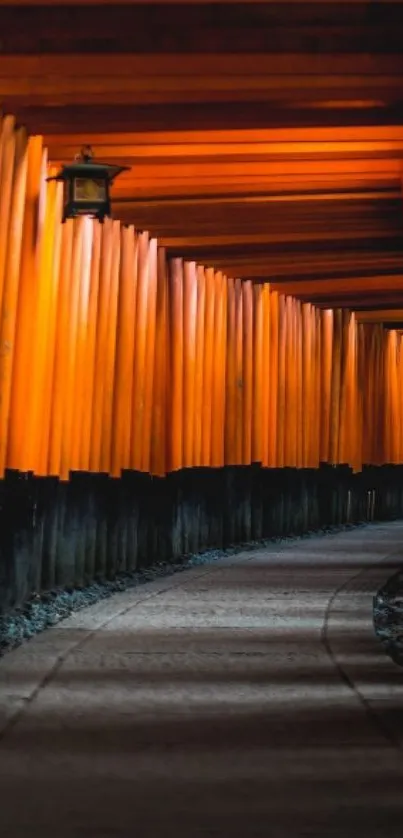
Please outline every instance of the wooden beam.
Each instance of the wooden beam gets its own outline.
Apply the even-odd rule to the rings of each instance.
[[[25,53],[32,51],[68,52],[75,48],[83,52],[105,51],[105,42],[128,52],[144,51],[190,53],[203,49],[207,52],[251,51],[284,54],[298,51],[315,54],[356,52],[361,53],[379,53],[381,44],[388,45],[385,51],[400,54],[402,21],[398,4],[378,2],[374,4],[346,2],[314,3],[262,2],[257,4],[248,2],[223,3],[187,2],[176,3],[130,2],[104,3],[91,2],[55,3],[18,3],[10,1],[6,5],[0,4],[0,26],[6,51]],[[228,37],[229,19],[231,36]],[[94,3],[98,7],[94,15]]]
[[[243,78],[245,86],[290,87],[302,75],[303,87],[307,86],[306,76],[318,77],[311,82],[316,86],[326,87],[330,81],[332,86],[337,87],[339,78],[355,87],[358,79],[369,88],[379,76],[384,84],[398,85],[392,81],[403,74],[403,56],[402,52],[390,53],[333,53],[317,54],[309,52],[283,53],[269,53],[243,52],[241,66],[238,53],[210,52],[206,55],[201,52],[188,54],[156,52],[136,54],[123,54],[104,51],[100,54],[92,55],[89,48],[85,53],[52,54],[39,50],[34,54],[0,54],[0,77],[5,75],[12,79],[24,78],[37,79],[51,76],[83,79],[88,76],[94,84],[96,79],[129,79],[134,76],[149,79],[160,77],[172,86],[172,79],[185,80],[190,84],[197,86],[197,79],[214,79],[226,88],[231,87],[231,79]]]
[[[273,290],[277,290],[281,293],[299,297],[305,297],[314,302],[317,297],[328,297],[330,301],[332,296],[336,297],[361,294],[364,300],[366,294],[376,292],[383,294],[396,291],[403,291],[403,273],[400,275],[396,275],[357,277],[327,280],[319,280],[308,282],[276,283],[272,283]]]
[[[110,103],[116,105],[177,104],[215,102],[241,102],[245,100],[266,103],[296,103],[300,108],[301,102],[325,108],[335,101],[337,105],[351,102],[352,106],[376,107],[388,102],[392,104],[400,102],[403,83],[403,73],[381,76],[355,75],[312,76],[308,74],[296,76],[251,75],[225,76],[180,76],[169,74],[116,77],[108,75],[106,67],[104,76],[53,74],[49,76],[39,75],[33,79],[23,75],[11,77],[6,73],[0,74],[0,99],[7,106],[11,103],[19,105],[89,105]]]
[[[51,134],[44,136],[49,149],[65,147],[66,142],[72,147],[80,146],[90,140],[94,145],[109,144],[114,148],[125,146],[141,146],[171,144],[182,144],[189,148],[196,144],[214,145],[287,143],[291,145],[299,143],[342,143],[396,143],[400,145],[403,141],[403,125],[388,125],[317,126],[309,127],[297,126],[278,128],[277,127],[240,129],[233,128],[204,130],[196,128],[156,131],[126,131],[111,133],[106,131],[83,133],[77,133],[72,125],[67,135]]]
[[[169,249],[173,249],[178,252],[183,252],[184,256],[191,256],[199,259],[204,249],[212,255],[216,248],[222,255],[222,249],[232,247],[238,251],[243,250],[249,245],[260,245],[309,242],[335,242],[356,241],[362,239],[367,241],[370,234],[372,238],[379,238],[386,239],[394,237],[394,231],[378,232],[375,227],[373,232],[349,230],[342,234],[334,231],[318,232],[314,229],[301,233],[295,231],[275,233],[238,234],[234,235],[229,233],[221,235],[201,236],[193,235],[185,237],[177,236],[168,237],[163,235],[158,235],[161,245]]]
[[[357,311],[356,316],[358,322],[367,323],[385,322],[384,323],[400,320],[403,320],[403,308],[399,309],[390,309],[392,310],[387,309],[383,310],[381,309],[370,311]]]
[[[49,101],[45,104],[24,103],[20,100],[11,101],[7,104],[31,133],[69,134],[73,129],[75,133],[102,133],[106,131],[121,132],[162,132],[183,130],[188,131],[190,125],[193,131],[223,130],[229,127],[233,130],[279,128],[327,126],[332,128],[339,126],[375,126],[400,125],[403,121],[403,102],[363,108],[341,106],[337,108],[322,109],[319,115],[315,108],[307,105],[292,108],[278,105],[274,102],[211,102],[135,105],[126,105],[124,109],[112,101],[108,103],[59,105]]]

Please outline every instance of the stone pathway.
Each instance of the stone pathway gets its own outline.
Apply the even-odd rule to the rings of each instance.
[[[403,672],[385,655],[372,627],[372,596],[403,559],[403,522],[304,540],[240,555],[123,593],[77,614],[0,659],[0,821],[4,838],[102,838],[108,836],[151,838],[214,836],[227,838],[296,838],[310,836],[346,838],[400,838],[403,832]]]

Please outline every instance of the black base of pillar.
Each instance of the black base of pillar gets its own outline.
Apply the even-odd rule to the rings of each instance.
[[[190,554],[289,535],[297,536],[319,529],[370,520],[389,520],[403,516],[403,466],[368,467],[355,476],[347,466],[331,467],[324,464],[319,470],[265,469],[256,464],[249,467],[228,467],[221,469],[190,469],[171,474],[162,479],[135,472],[125,472],[119,480],[103,474],[74,473],[68,483],[60,483],[56,478],[37,478],[32,475],[9,471],[0,485],[0,615],[20,606],[34,593],[57,589],[80,589],[98,580],[109,580],[159,563],[174,562]]]

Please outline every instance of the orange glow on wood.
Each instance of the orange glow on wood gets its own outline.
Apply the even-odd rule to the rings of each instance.
[[[157,287],[155,333],[155,346],[153,392],[153,415],[151,439],[151,470],[153,474],[161,477],[165,475],[166,469],[166,442],[167,378],[169,366],[166,350],[168,338],[168,282],[166,260],[166,255],[163,248],[158,248],[157,255]],[[122,419],[124,419],[124,414],[122,410]]]
[[[170,357],[171,361],[170,380],[171,385],[170,400],[169,433],[170,441],[170,457],[169,468],[174,471],[183,468],[183,265],[181,259],[173,259],[170,264],[170,330],[171,348]],[[211,380],[210,382],[210,399],[211,397]]]
[[[194,433],[194,455],[193,463],[196,467],[202,465],[203,411],[203,406],[205,393],[204,380],[204,367],[203,362],[205,350],[205,317],[206,295],[206,284],[205,271],[202,266],[197,266],[197,279],[196,283],[197,291],[196,339],[195,380],[195,402]]]
[[[158,261],[157,263],[157,243],[156,239],[151,239],[149,245],[149,260],[147,298],[147,321],[145,367],[146,375],[144,385],[144,407],[142,433],[142,458],[141,465],[142,471],[149,472],[151,467],[150,457],[151,453],[151,441],[152,419],[154,372],[155,356],[156,321],[157,287]]]
[[[13,368],[14,359],[21,256],[25,201],[26,197],[27,163],[27,142],[24,129],[19,129],[15,136],[15,148],[13,174],[9,216],[9,225],[5,258],[2,294],[0,298],[0,419],[0,477],[4,474],[7,456],[7,448]]]
[[[183,291],[184,342],[184,373],[183,377],[184,399],[183,428],[184,433],[183,446],[183,467],[191,467],[194,462],[194,437],[195,413],[196,359],[197,301],[197,274],[195,262],[184,262]]]
[[[71,471],[103,472],[118,478],[126,468],[162,476],[174,469],[260,463],[267,467],[317,468],[320,462],[349,464],[356,472],[365,464],[399,463],[403,462],[403,339],[401,331],[383,327],[403,319],[403,309],[393,308],[353,313],[342,300],[361,295],[366,281],[371,295],[398,295],[403,288],[401,275],[298,281],[273,286],[225,274],[222,256],[215,268],[177,257],[172,259],[152,235],[107,219],[103,226],[84,217],[61,225],[61,191],[55,183],[46,183],[47,157],[40,137],[28,139],[10,116],[0,122],[0,385],[0,476],[9,468],[68,479]],[[321,294],[342,298],[335,309],[317,309]],[[319,253],[306,256],[306,270],[323,268]],[[252,265],[240,245],[238,264],[246,269]],[[280,250],[269,266],[286,264]],[[201,142],[195,142],[191,156],[196,158]],[[252,270],[260,270],[257,256]],[[370,265],[370,253],[361,257]]]

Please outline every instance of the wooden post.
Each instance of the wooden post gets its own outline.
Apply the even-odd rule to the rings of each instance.
[[[147,322],[146,353],[145,360],[146,376],[144,384],[144,404],[142,438],[142,455],[141,468],[143,472],[151,472],[151,437],[153,406],[153,392],[155,357],[156,323],[157,285],[158,262],[157,259],[157,241],[154,237],[149,244],[149,260],[147,306]]]
[[[236,455],[236,411],[237,389],[236,356],[237,337],[236,328],[236,315],[235,282],[232,278],[228,278],[228,285],[227,328],[227,353],[226,380],[225,384],[226,390],[225,444],[225,462],[229,465],[233,465],[237,462]]]
[[[123,468],[128,468],[130,463],[130,439],[133,377],[136,297],[136,280],[137,276],[136,265],[135,232],[133,227],[122,227],[120,232],[121,240],[121,249],[118,302],[116,344],[116,358],[113,401],[113,425],[114,429],[111,456],[111,474],[115,477],[119,477]]]
[[[253,354],[253,293],[251,281],[246,281],[242,283],[243,305],[243,456],[242,461],[244,465],[249,465],[252,460],[252,429],[253,367],[254,363]]]
[[[1,394],[0,403],[0,478],[4,474],[7,456],[7,445],[9,433],[10,407],[17,313],[20,270],[27,170],[27,141],[24,129],[19,129],[15,138],[15,147],[14,170],[10,205],[9,224],[4,265],[4,271],[2,295],[0,299],[0,389]]]
[[[147,344],[147,312],[149,272],[149,235],[144,232],[139,235],[137,254],[138,258],[137,279],[137,291],[133,380],[132,417],[131,442],[131,468],[138,471],[142,471],[143,455],[143,427],[144,413],[145,379],[149,371],[146,368]],[[180,326],[178,321],[178,331]]]
[[[262,461],[263,451],[263,388],[264,386],[263,377],[263,287],[260,283],[253,286],[253,308],[254,312],[253,319],[253,387],[252,410],[252,461],[256,463]]]
[[[67,220],[62,229],[60,265],[58,303],[56,318],[56,334],[54,372],[52,407],[50,429],[49,452],[49,474],[55,476],[61,476],[61,462],[62,442],[66,404],[66,387],[67,373],[69,364],[68,349],[69,311],[71,284],[71,276],[73,245],[73,234],[74,226],[72,220]]]
[[[105,355],[104,380],[102,411],[101,463],[101,472],[110,473],[111,468],[112,430],[112,416],[115,366],[118,290],[120,263],[120,224],[117,220],[112,225],[112,244],[109,292],[109,300],[107,311]]]
[[[235,408],[235,463],[239,465],[243,463],[243,429],[244,423],[243,408],[244,396],[243,398],[244,382],[243,333],[244,328],[243,321],[243,300],[242,283],[240,279],[235,279],[235,340],[236,344],[235,351],[235,385],[236,389]]]
[[[27,413],[30,403],[30,377],[26,373],[31,360],[35,324],[34,312],[36,286],[37,216],[40,187],[42,159],[42,137],[31,137],[28,142],[26,194],[18,297],[15,330],[15,347],[10,400],[10,422],[8,443],[7,464],[10,468],[25,471],[29,468],[27,456]]]
[[[167,326],[168,312],[168,298],[167,287],[168,281],[165,249],[158,247],[157,256],[157,287],[156,310],[155,352],[154,365],[153,406],[151,444],[151,470],[154,475],[162,477],[166,474],[167,468],[166,436],[167,430],[167,380],[168,360],[166,350],[168,338]]]
[[[183,424],[183,466],[189,468],[194,465],[194,438],[195,416],[196,352],[197,316],[197,274],[195,262],[185,262],[184,267],[183,303],[184,333],[184,363],[183,386],[184,403]]]
[[[265,283],[262,288],[262,371],[261,375],[262,387],[262,406],[261,404],[262,418],[261,422],[262,428],[262,447],[261,456],[263,466],[267,467],[269,464],[269,452],[270,426],[272,419],[270,415],[271,364],[271,318],[270,314],[271,300],[270,287],[268,283]]]
[[[331,464],[337,464],[339,461],[339,440],[340,418],[340,392],[341,370],[342,334],[342,312],[339,308],[334,311],[334,322],[332,356],[331,387],[330,410],[329,419],[330,419],[329,442],[329,459]]]
[[[206,288],[205,269],[201,266],[197,266],[197,304],[196,327],[196,348],[195,371],[195,407],[194,442],[193,461],[195,466],[202,466],[203,409],[204,397],[204,368],[203,361],[205,349],[205,321],[206,299]]]
[[[83,250],[84,226],[85,219],[81,218],[74,222],[72,261],[69,292],[66,344],[65,348],[66,356],[65,379],[64,383],[65,391],[65,399],[62,434],[60,478],[67,481],[72,467],[72,459],[74,424],[74,408],[76,392],[76,355],[81,273]],[[97,459],[93,468],[94,472],[100,470],[100,459]],[[94,442],[98,440],[93,431],[92,437]],[[100,448],[101,426],[99,430],[99,448]]]
[[[170,357],[171,361],[170,379],[171,383],[169,405],[169,418],[168,428],[170,444],[170,470],[174,471],[183,468],[183,268],[181,259],[173,259],[170,263],[170,325],[171,347]]]
[[[110,289],[113,251],[113,229],[111,220],[105,219],[102,229],[99,286],[99,293],[97,315],[95,352],[94,383],[92,409],[92,423],[90,457],[90,470],[98,473],[101,469],[101,456],[103,425],[103,413],[105,378],[104,373],[107,360],[108,320],[108,311],[110,296]]]
[[[287,331],[286,308],[286,299],[283,295],[279,295],[278,337],[278,372],[277,370],[278,386],[277,417],[277,443],[276,468],[283,468],[285,464],[285,424],[287,420],[286,413],[286,380],[286,353]]]
[[[279,315],[280,311],[279,302],[279,296],[277,292],[270,292],[270,367],[269,390],[269,429],[268,452],[268,465],[272,468],[276,468],[278,465],[278,404],[279,380]]]

